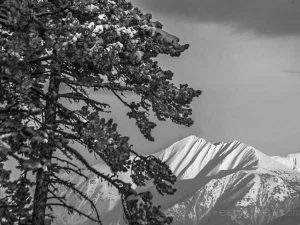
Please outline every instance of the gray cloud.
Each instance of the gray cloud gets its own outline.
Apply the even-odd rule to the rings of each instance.
[[[232,26],[240,31],[252,31],[261,35],[300,35],[300,0],[139,0],[138,2],[143,5],[145,9],[154,10],[152,11],[170,15],[179,16],[184,19],[198,22],[223,24]]]
[[[300,75],[300,71],[298,70],[288,69],[290,70],[285,70],[284,72],[289,74],[296,75]]]

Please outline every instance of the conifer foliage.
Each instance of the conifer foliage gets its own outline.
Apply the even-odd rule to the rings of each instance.
[[[117,173],[130,170],[132,180],[138,187],[152,181],[160,194],[171,194],[175,191],[172,186],[176,179],[168,167],[154,156],[144,156],[137,154],[129,143],[129,138],[120,134],[113,119],[106,119],[111,105],[89,96],[90,92],[107,90],[128,108],[127,116],[135,120],[137,126],[146,139],[153,141],[151,133],[156,124],[148,119],[151,113],[161,120],[167,120],[188,126],[192,125],[190,102],[201,93],[185,84],[176,87],[171,81],[174,73],[162,69],[154,59],[160,54],[179,56],[189,45],[181,45],[178,38],[164,31],[161,23],[152,21],[151,15],[143,13],[124,0],[2,0],[0,7],[0,171],[1,189],[5,192],[0,197],[1,224],[21,224],[44,225],[47,218],[52,218],[51,211],[54,207],[63,207],[71,213],[77,213],[101,225],[101,218],[94,203],[70,181],[61,179],[60,173],[66,171],[85,177],[84,170],[94,174],[117,189],[122,199],[123,210],[128,224],[142,224],[157,225],[170,224],[171,219],[163,214],[159,207],[152,204],[152,195],[148,192],[136,193],[130,184],[118,179]],[[68,205],[65,197],[56,195],[55,188],[58,184],[75,192],[90,203],[93,215],[78,211],[74,206]],[[85,150],[102,159],[110,168],[114,177],[96,170],[87,162]],[[18,177],[14,180],[10,179],[11,173],[4,165],[12,160],[17,162]],[[129,102],[125,97],[129,93],[134,94],[137,100]],[[80,108],[68,107],[62,103],[67,100]]]

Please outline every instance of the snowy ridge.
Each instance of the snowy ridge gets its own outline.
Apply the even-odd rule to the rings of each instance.
[[[300,154],[292,154],[285,157],[271,157],[266,155],[249,145],[236,141],[225,143],[213,144],[195,136],[190,136],[179,141],[167,148],[155,154],[159,158],[168,164],[178,179],[175,187],[178,191],[173,195],[162,198],[155,190],[153,186],[147,187],[154,195],[154,202],[162,207],[167,214],[174,217],[173,225],[275,225],[283,224],[296,225],[293,221],[300,221],[300,210],[298,218],[288,216],[290,212],[300,207]],[[71,179],[93,198],[102,213],[103,224],[116,225],[121,225],[125,224],[122,218],[122,208],[116,191],[91,175],[89,182],[82,184],[74,174]],[[71,216],[58,210],[55,212],[59,219],[54,225],[64,224],[69,225],[94,225],[78,216]],[[86,202],[79,201],[73,193],[68,193],[70,204],[76,205],[86,212],[90,212]],[[103,171],[108,168],[100,162],[94,168]],[[130,182],[130,174],[120,174],[121,179]]]
[[[287,166],[284,164],[279,164],[277,158],[272,158],[257,150],[251,146],[241,142],[235,141],[228,143],[223,143],[213,144],[206,141],[193,135],[179,141],[162,151],[156,154],[157,157],[168,164],[176,176],[180,179],[189,179],[193,178],[201,171],[205,168],[207,169],[208,164],[214,161],[213,166],[207,175],[214,175],[220,171],[247,168],[247,167],[277,170],[286,170]],[[300,159],[300,153],[299,155],[299,161]],[[300,163],[299,168],[300,170]]]
[[[273,156],[272,158],[277,161],[291,169],[300,172],[300,153],[296,153],[294,154],[289,154],[289,155],[285,157],[279,156]]]

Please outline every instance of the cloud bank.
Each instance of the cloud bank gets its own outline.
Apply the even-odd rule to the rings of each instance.
[[[300,0],[138,0],[145,8],[150,10],[168,15],[173,15],[183,19],[199,22],[208,23],[214,23],[228,25],[233,27],[240,31],[252,31],[258,34],[265,35],[272,35],[276,36],[283,35],[300,35]]]

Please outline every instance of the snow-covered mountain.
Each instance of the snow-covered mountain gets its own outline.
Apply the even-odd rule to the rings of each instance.
[[[177,191],[175,195],[163,197],[156,193],[154,187],[147,187],[154,195],[154,201],[162,206],[166,214],[174,216],[173,225],[180,225],[287,225],[300,225],[300,154],[293,154],[286,157],[268,156],[248,145],[237,141],[229,143],[219,143],[213,144],[195,136],[190,136],[175,143],[155,155],[167,163],[178,178],[176,185]],[[118,225],[124,224],[121,208],[117,191],[95,177],[91,177],[88,183],[73,175],[65,175],[75,183],[96,202],[102,215],[103,224]],[[58,218],[55,225],[61,224],[74,225],[90,225],[94,224],[76,215],[71,216],[60,209],[54,209],[55,214]],[[66,193],[66,190],[61,190],[61,194],[67,194],[67,198],[70,204],[74,205],[88,213],[90,212],[87,202],[82,201],[73,193]],[[100,170],[109,172],[108,168],[101,163],[94,166]],[[129,174],[121,174],[122,179],[129,181]]]

